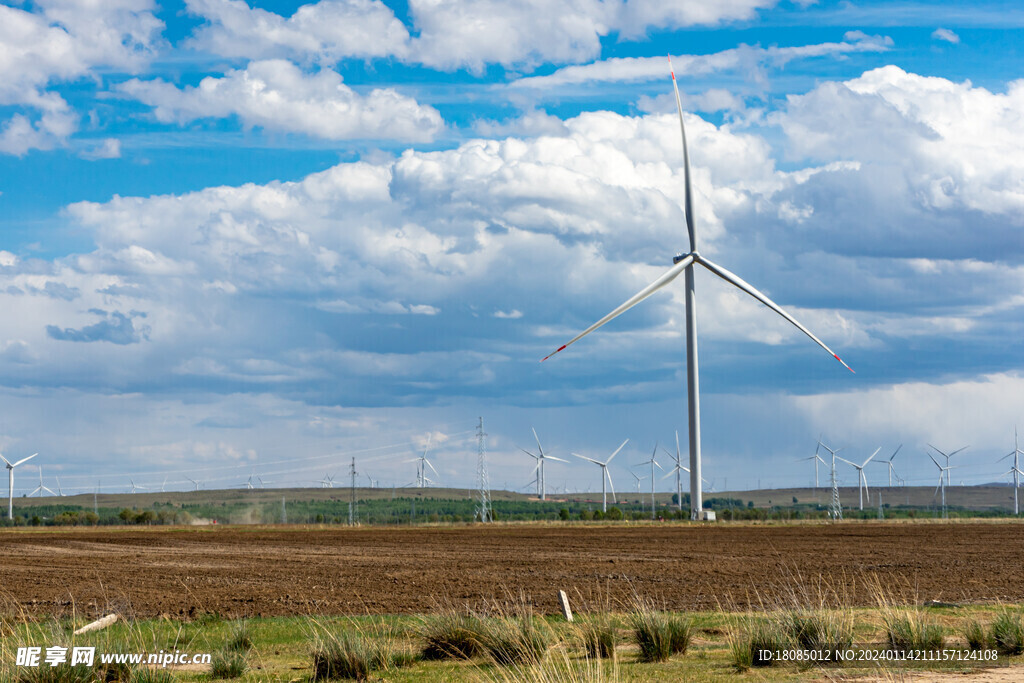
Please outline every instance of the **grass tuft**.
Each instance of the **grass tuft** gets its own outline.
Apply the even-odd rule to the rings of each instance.
[[[163,669],[152,669],[144,667],[135,670],[130,679],[130,683],[173,683],[177,680],[171,672]]]
[[[991,640],[995,648],[1000,654],[1009,655],[1018,655],[1024,653],[1024,613],[1014,613],[1008,610],[1003,610],[991,624],[990,631]]]
[[[799,649],[810,651],[817,655],[816,661],[838,661],[838,652],[848,649],[853,641],[853,615],[851,611],[839,609],[814,609],[807,611],[791,611],[785,615],[785,631]]]
[[[962,632],[970,650],[975,651],[979,651],[987,649],[988,645],[988,639],[984,629],[980,623],[972,618],[964,627]]]
[[[340,679],[367,680],[372,672],[383,670],[391,670],[411,665],[417,660],[413,654],[396,648],[393,634],[387,628],[364,627],[355,622],[351,624],[353,630],[335,630],[314,622],[314,642],[311,653],[312,669],[311,681],[319,681]]]
[[[233,628],[229,639],[223,648],[227,651],[234,652],[247,652],[253,648],[252,631],[249,621],[245,620],[241,620]]]
[[[882,615],[886,637],[890,649],[899,652],[924,651],[933,651],[942,649],[945,643],[944,632],[941,625],[927,621],[922,613],[915,609],[891,610]]]
[[[486,626],[483,645],[489,657],[498,665],[505,666],[541,663],[550,645],[551,638],[548,629],[540,624],[536,618],[527,613],[516,616],[503,616],[491,618],[484,622]]]
[[[211,677],[215,679],[227,679],[238,678],[244,675],[248,667],[247,661],[244,653],[226,650],[220,652],[214,653],[211,659]]]
[[[634,640],[638,647],[638,660],[642,662],[666,662],[672,655],[685,653],[690,643],[692,635],[692,624],[690,620],[677,615],[668,615],[654,610],[652,605],[648,602],[637,600],[629,617],[633,632]]]
[[[594,659],[614,659],[618,637],[616,626],[608,613],[602,613],[584,622],[577,628],[584,647],[587,657]]]
[[[418,630],[420,637],[426,642],[421,652],[423,659],[428,660],[457,659],[468,659],[485,654],[486,626],[477,616],[461,614],[453,610],[423,620]]]
[[[774,619],[751,617],[746,618],[746,623],[732,630],[729,637],[732,660],[735,667],[740,670],[772,666],[776,660],[776,653],[788,648],[788,640],[780,624]],[[766,657],[765,653],[772,653]]]

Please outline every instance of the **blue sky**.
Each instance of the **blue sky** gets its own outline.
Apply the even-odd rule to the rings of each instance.
[[[674,285],[543,365],[538,360],[659,275],[687,245],[682,208],[681,152],[665,54],[672,54],[684,98],[702,251],[770,295],[857,369],[853,376],[771,312],[701,272],[698,281],[705,475],[720,489],[809,484],[813,474],[805,462],[820,435],[856,460],[903,445],[896,469],[909,483],[931,483],[937,473],[924,454],[930,442],[945,450],[967,445],[957,473],[967,484],[999,480],[1023,403],[1024,87],[1021,75],[1024,13],[1015,3],[772,2],[429,1],[323,0],[315,4],[198,0],[183,2],[46,0],[0,4],[0,294],[7,314],[0,332],[0,449],[9,459],[39,451],[46,478],[58,475],[66,490],[123,489],[128,479],[183,489],[188,471],[211,487],[238,485],[254,472],[278,484],[312,483],[356,457],[359,470],[388,486],[413,480],[412,455],[430,438],[444,485],[472,485],[477,416],[486,420],[493,484],[521,489],[530,479],[532,426],[555,455],[602,456],[630,437],[611,474],[626,489],[628,467],[686,428],[682,290]],[[595,473],[576,463],[548,469],[552,488],[598,488]],[[17,483],[25,489],[37,476],[29,467]]]

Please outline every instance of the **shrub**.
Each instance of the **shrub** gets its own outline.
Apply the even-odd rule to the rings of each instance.
[[[996,617],[990,628],[991,640],[998,652],[1005,655],[1018,655],[1024,653],[1024,614],[1012,614],[1009,610],[1005,610]]]
[[[419,634],[426,642],[422,650],[422,657],[427,660],[437,660],[450,658],[459,659],[469,659],[483,654],[485,650],[483,643],[486,637],[484,625],[479,618],[450,611],[424,621],[419,628]]]

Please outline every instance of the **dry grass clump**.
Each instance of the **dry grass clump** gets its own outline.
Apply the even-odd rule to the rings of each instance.
[[[637,599],[634,603],[633,609],[629,615],[629,619],[633,632],[634,640],[639,649],[638,660],[642,662],[666,662],[672,655],[685,653],[692,638],[692,621],[681,616],[656,611],[650,602]]]
[[[484,622],[486,626],[484,633],[483,646],[488,656],[497,664],[503,666],[514,666],[538,664],[543,660],[552,640],[552,635],[549,628],[533,615],[528,613],[514,616],[502,616],[490,618]]]
[[[480,679],[497,683],[617,683],[622,680],[617,659],[603,660],[586,656],[576,657],[569,650],[565,644],[558,644],[540,661],[479,670]]]
[[[618,638],[617,628],[609,613],[602,612],[581,623],[578,627],[578,632],[587,657],[594,659],[614,659]]]
[[[788,647],[789,641],[778,619],[767,617],[747,616],[730,631],[729,640],[731,655],[734,666],[741,671],[754,667],[771,667],[778,659],[777,654]]]
[[[426,660],[459,659],[470,659],[484,654],[486,650],[484,646],[487,630],[483,621],[477,616],[460,613],[454,610],[447,610],[438,615],[424,618],[417,630],[419,635],[425,642],[421,652],[422,658]]]
[[[320,681],[340,679],[367,680],[372,672],[391,670],[411,665],[416,660],[410,654],[399,649],[393,635],[385,629],[376,629],[352,622],[350,630],[336,630],[313,621],[312,672],[311,681]]]
[[[1018,655],[1024,653],[1024,613],[1019,612],[1015,613],[1005,608],[996,618],[990,626],[990,639],[996,650],[1002,655]]]
[[[788,612],[785,616],[785,631],[796,647],[814,654],[814,662],[838,661],[838,653],[847,649],[852,645],[854,621],[852,611],[848,609],[819,609],[803,611],[797,610]]]
[[[971,651],[979,651],[987,649],[989,643],[987,635],[982,625],[976,619],[971,619],[963,628],[962,633]]]

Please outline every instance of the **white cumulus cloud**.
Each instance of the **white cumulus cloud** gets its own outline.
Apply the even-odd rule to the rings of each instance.
[[[201,118],[237,115],[246,125],[297,133],[334,140],[380,138],[422,142],[432,140],[444,126],[437,109],[416,102],[392,89],[375,89],[364,95],[345,85],[340,75],[328,68],[310,75],[286,60],[253,61],[243,70],[231,70],[222,77],[206,77],[197,86],[181,88],[162,80],[145,81],[133,78],[120,86],[121,91],[153,107],[156,117],[162,121],[183,123]]]

